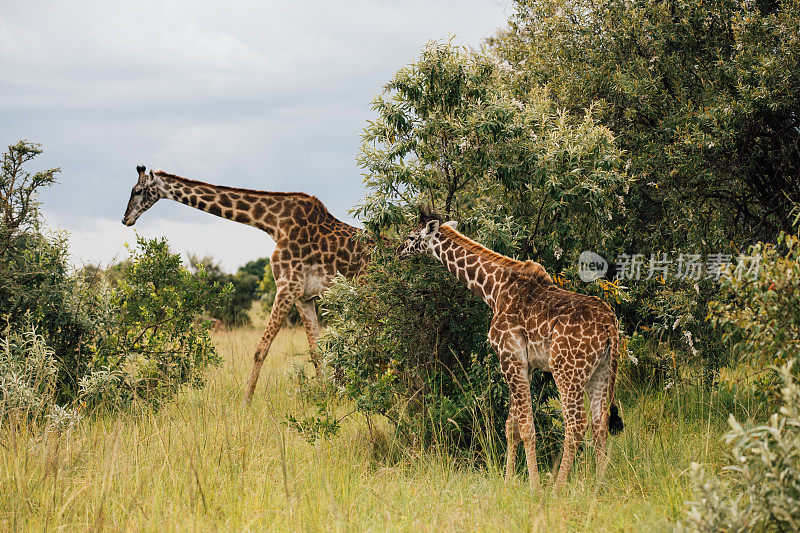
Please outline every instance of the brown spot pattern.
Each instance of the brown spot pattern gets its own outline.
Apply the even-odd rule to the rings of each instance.
[[[256,227],[268,233],[278,243],[270,263],[277,286],[277,295],[265,330],[258,344],[254,357],[254,364],[247,387],[248,399],[252,397],[264,359],[291,306],[296,304],[306,330],[313,360],[319,372],[319,363],[316,353],[316,340],[319,333],[318,318],[310,300],[326,289],[338,271],[349,278],[362,272],[370,257],[371,241],[365,249],[360,242],[362,231],[333,217],[318,198],[304,193],[271,192],[214,185],[158,171],[154,173],[161,181],[164,196],[177,200],[183,195],[190,195],[190,204],[211,214]]]
[[[537,369],[552,371],[560,395],[565,425],[565,439],[562,459],[556,481],[557,487],[565,483],[579,446],[585,435],[587,424],[584,395],[589,399],[598,476],[602,476],[607,463],[606,452],[610,412],[613,399],[619,352],[619,336],[615,314],[608,304],[596,298],[567,291],[557,286],[541,265],[531,261],[519,262],[484,247],[445,224],[424,239],[419,235],[427,222],[423,215],[420,225],[409,237],[403,248],[403,253],[427,253],[439,259],[445,267],[491,307],[494,317],[487,337],[499,356],[501,369],[510,389],[510,405],[506,428],[508,451],[506,462],[506,480],[514,474],[517,444],[523,442],[531,484],[538,485],[538,474],[529,373]]]

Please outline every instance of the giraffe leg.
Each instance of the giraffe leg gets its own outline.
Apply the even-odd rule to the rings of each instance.
[[[610,406],[611,402],[610,394],[612,379],[610,366],[607,360],[602,362],[595,371],[587,385],[587,390],[590,408],[593,439],[596,455],[596,475],[598,479],[602,479],[608,462],[608,458],[606,453],[609,429]]]
[[[509,413],[506,422],[507,451],[505,477],[505,481],[506,483],[510,482],[513,477],[516,467],[516,458],[518,445],[521,439],[520,438],[516,423],[514,419],[514,409],[513,398],[510,404]]]
[[[512,444],[512,440],[518,436],[522,441],[524,447],[529,475],[529,480],[532,487],[539,487],[539,481],[538,464],[536,454],[535,431],[529,380],[527,372],[527,362],[515,352],[500,353],[501,360],[513,361],[517,364],[501,365],[513,399],[511,403],[513,411],[508,414],[516,432],[508,433],[509,425],[507,420],[506,426],[507,436],[509,440],[509,454],[507,458],[507,476],[509,475],[508,462],[513,466],[515,461],[511,454],[516,449],[517,441]]]
[[[567,479],[579,447],[584,438],[587,424],[585,409],[583,402],[583,388],[564,386],[557,381],[564,415],[565,435],[561,463],[555,485],[556,489],[562,487]]]
[[[604,475],[608,462],[607,451],[609,409],[610,405],[607,401],[605,392],[599,389],[590,390],[589,396],[591,415],[593,441],[596,454],[596,475],[598,479],[602,479]]]
[[[502,373],[509,387],[510,403],[509,416],[506,423],[506,431],[509,448],[507,459],[506,479],[510,479],[515,465],[515,451],[520,438],[524,446],[531,487],[539,488],[538,464],[536,454],[535,431],[531,397],[527,355],[524,336],[510,331],[493,323],[489,332],[489,340],[498,354]]]
[[[274,303],[266,327],[258,344],[254,356],[254,365],[247,386],[246,398],[249,404],[252,398],[264,360],[274,339],[282,326],[290,308],[294,304],[299,292],[296,286],[284,283],[279,285]]]
[[[315,305],[313,300],[297,300],[295,303],[300,315],[307,335],[311,358],[318,378],[322,377],[322,372],[321,363],[316,347],[319,334],[319,323]]]
[[[518,389],[525,389],[517,391],[523,398],[517,398],[517,404],[515,409],[516,415],[516,424],[524,447],[528,469],[530,483],[533,488],[539,488],[539,480],[538,465],[536,451],[535,431],[529,380],[525,379],[520,382],[517,386]]]

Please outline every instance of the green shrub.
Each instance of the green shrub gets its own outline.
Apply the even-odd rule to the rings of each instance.
[[[172,397],[183,386],[203,386],[206,368],[220,362],[206,326],[195,324],[194,318],[205,309],[218,304],[232,289],[211,281],[203,266],[194,274],[182,266],[179,254],[171,254],[165,239],[150,239],[139,238],[117,288],[111,291],[110,296],[114,312],[107,314],[91,347],[92,359],[90,370],[80,379],[80,399],[92,408],[106,405],[123,406],[137,399],[156,404]]]
[[[642,387],[688,381],[703,385],[708,391],[716,384],[723,368],[729,366],[729,348],[722,340],[722,335],[708,318],[710,302],[719,295],[720,284],[712,279],[682,279],[667,277],[666,279],[634,280],[627,282],[627,299],[619,308],[619,319],[631,333],[628,346],[632,356],[638,363],[635,369],[626,364],[626,374],[633,386]]]
[[[20,332],[9,332],[0,342],[0,423],[8,420],[18,423],[28,420],[46,418],[51,428],[62,429],[70,427],[81,418],[78,409],[63,407],[55,403],[57,387],[58,371],[55,353],[45,342],[43,337],[37,333],[33,326],[28,326]]]
[[[559,108],[572,112],[594,107],[599,122],[612,129],[636,179],[625,197],[626,211],[621,221],[628,249],[646,253],[653,244],[662,251],[681,250],[721,252],[733,242],[740,249],[759,239],[773,242],[780,231],[791,231],[790,214],[793,203],[800,202],[800,190],[796,187],[800,166],[797,110],[800,105],[800,77],[796,76],[800,62],[800,3],[791,0],[763,1],[676,2],[664,0],[516,0],[510,22],[487,47],[504,61],[506,70],[513,71],[520,93],[546,85]]]
[[[729,422],[732,428],[725,436],[726,443],[732,447],[722,479],[709,475],[700,464],[692,464],[692,476],[694,484],[694,496],[686,515],[686,529],[711,532],[778,531],[796,531],[800,529],[800,384],[790,371],[791,365],[781,368],[783,406],[764,425],[741,424],[731,415]]]
[[[207,368],[221,361],[211,342],[208,327],[194,323],[194,317],[207,306],[219,301],[229,290],[209,281],[203,269],[194,275],[183,267],[179,255],[170,253],[165,240],[147,240],[140,237],[116,288],[103,283],[88,285],[79,277],[67,278],[66,292],[59,295],[67,308],[83,308],[82,312],[69,315],[82,318],[85,335],[78,346],[83,362],[79,368],[66,369],[58,351],[50,346],[36,328],[41,324],[47,326],[46,315],[38,315],[35,309],[24,316],[27,325],[20,329],[9,326],[1,338],[3,351],[0,357],[0,418],[19,417],[66,419],[59,406],[79,403],[87,409],[108,408],[123,408],[135,401],[158,405],[171,398],[184,386],[202,386]]]
[[[504,426],[508,408],[508,390],[500,371],[498,360],[486,337],[491,316],[491,310],[438,264],[427,258],[399,261],[389,251],[376,250],[364,276],[353,282],[338,277],[323,298],[323,309],[329,325],[320,342],[337,384],[362,412],[386,416],[408,441],[420,445],[436,444],[450,451],[470,449],[489,460],[504,448]],[[533,397],[541,400],[536,408],[540,457],[545,461],[552,460],[559,437],[552,418],[553,411],[547,401],[556,394],[552,379],[541,373],[535,373],[533,381]]]
[[[84,348],[92,334],[93,324],[83,297],[89,294],[77,294],[67,263],[66,235],[58,233],[46,238],[41,231],[41,219],[36,198],[38,190],[55,182],[56,169],[31,174],[24,167],[43,150],[37,144],[21,141],[4,152],[2,170],[0,174],[0,316],[10,332],[27,331],[32,325],[56,354],[58,363],[58,374],[55,395],[58,401],[65,401],[77,391],[77,377],[85,370],[88,360]]]
[[[767,398],[773,401],[779,398],[780,382],[771,369],[793,361],[796,373],[800,367],[800,239],[797,235],[781,234],[776,245],[760,243],[750,248],[749,255],[758,258],[758,276],[730,275],[724,283],[722,296],[712,306],[712,320],[724,334],[725,340],[733,343],[738,363],[752,378],[750,385]]]
[[[417,60],[397,72],[372,103],[377,116],[365,128],[357,162],[365,171],[365,184],[370,192],[356,211],[370,229],[403,229],[418,203],[428,203],[446,217],[459,221],[459,228],[493,250],[522,259],[534,259],[555,273],[576,261],[580,252],[589,247],[602,254],[614,235],[622,232],[618,221],[624,208],[623,196],[631,185],[631,177],[624,171],[624,158],[611,131],[597,123],[591,109],[571,114],[559,109],[547,91],[536,87],[521,95],[515,91],[515,74],[504,69],[493,58],[447,43],[428,43]]]
[[[7,335],[0,345],[0,419],[34,417],[43,415],[54,402],[57,382],[57,366],[54,352],[45,342],[43,338],[32,327],[19,333],[13,332]]]
[[[202,267],[195,275],[182,266],[179,255],[170,254],[165,240],[139,239],[130,261],[126,262],[114,287],[102,280],[87,283],[85,274],[72,273],[67,262],[67,244],[65,234],[43,235],[36,199],[37,188],[53,183],[55,169],[30,175],[23,166],[42,151],[37,146],[23,141],[8,148],[0,174],[0,314],[5,326],[0,335],[0,419],[25,417],[46,418],[55,424],[71,423],[71,412],[63,408],[80,400],[92,408],[107,406],[122,407],[137,399],[156,405],[172,397],[183,385],[202,386],[205,368],[219,361],[206,328],[193,324],[195,316],[205,309],[217,307],[229,290],[212,281]]]

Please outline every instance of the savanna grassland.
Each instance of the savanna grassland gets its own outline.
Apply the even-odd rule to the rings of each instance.
[[[768,2],[678,2],[662,0],[515,0],[508,22],[475,50],[450,41],[432,41],[376,91],[355,160],[363,175],[364,197],[349,211],[375,243],[370,261],[358,279],[335,278],[319,300],[326,326],[319,347],[338,388],[312,381],[304,333],[285,328],[273,344],[252,405],[242,395],[265,316],[244,327],[252,310],[271,308],[283,278],[262,257],[227,275],[211,258],[185,264],[164,239],[137,238],[129,259],[117,265],[70,267],[67,234],[48,232],[37,198],[41,188],[55,185],[60,168],[33,170],[42,145],[24,140],[9,146],[0,164],[0,530],[627,531],[686,529],[700,531],[800,531],[800,117],[800,0]],[[482,245],[507,257],[540,263],[560,287],[607,301],[618,318],[623,341],[616,392],[626,429],[611,439],[607,475],[598,482],[589,437],[563,490],[529,486],[522,459],[511,484],[503,483],[504,419],[508,410],[508,389],[486,336],[492,316],[483,302],[431,258],[399,258],[396,249],[428,207]],[[552,381],[533,374],[539,450],[554,455],[560,443],[558,392]],[[130,223],[166,193],[142,169],[129,199]],[[603,260],[602,278],[584,277],[584,251]],[[231,327],[211,335],[209,317]]]
[[[522,468],[512,484],[504,485],[500,460],[483,469],[433,449],[416,449],[398,445],[388,424],[375,423],[370,433],[364,418],[342,399],[334,406],[343,423],[338,435],[311,444],[284,424],[286,414],[300,415],[317,409],[298,389],[297,368],[307,360],[305,335],[298,329],[284,329],[274,343],[255,399],[248,408],[241,393],[260,331],[252,329],[217,332],[213,339],[225,361],[210,373],[207,387],[186,392],[160,410],[132,409],[113,415],[93,415],[61,433],[35,426],[17,428],[0,436],[0,530],[111,530],[510,530],[567,531],[582,530],[631,531],[671,529],[680,518],[689,494],[688,466],[695,460],[717,469],[723,453],[720,438],[731,410],[746,418],[748,407],[719,392],[708,398],[695,389],[669,388],[628,394],[624,378],[620,394],[626,427],[622,434],[612,439],[610,467],[605,481],[596,484],[590,442],[579,458],[567,487],[558,493],[530,489]]]

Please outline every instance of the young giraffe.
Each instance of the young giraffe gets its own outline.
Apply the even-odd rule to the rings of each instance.
[[[531,486],[539,485],[529,372],[538,369],[552,372],[561,398],[565,424],[565,438],[562,459],[556,481],[556,488],[565,484],[578,448],[585,435],[586,415],[583,400],[584,392],[589,396],[594,443],[596,448],[597,475],[602,477],[607,461],[606,453],[607,433],[621,431],[623,424],[613,400],[618,354],[618,334],[616,318],[611,308],[599,299],[563,290],[556,285],[541,265],[532,261],[520,262],[487,249],[457,231],[455,222],[442,222],[438,215],[423,211],[417,229],[411,232],[400,250],[400,255],[425,254],[433,256],[491,307],[494,317],[487,337],[499,356],[501,368],[510,389],[510,407],[506,425],[508,447],[505,478],[509,482],[515,469],[516,452],[520,439],[524,445]]]
[[[123,220],[124,225],[132,226],[141,214],[162,198],[171,199],[223,218],[256,227],[267,233],[278,243],[270,261],[277,289],[276,298],[265,329],[255,351],[253,368],[247,386],[247,401],[251,400],[265,358],[292,305],[297,307],[306,331],[313,361],[319,375],[321,368],[316,352],[316,343],[319,333],[318,319],[313,298],[326,290],[337,271],[347,277],[353,277],[362,271],[369,259],[370,242],[359,229],[341,222],[331,215],[319,199],[304,193],[267,192],[213,185],[177,176],[160,171],[146,171],[145,166],[137,166],[138,181],[133,188]]]

